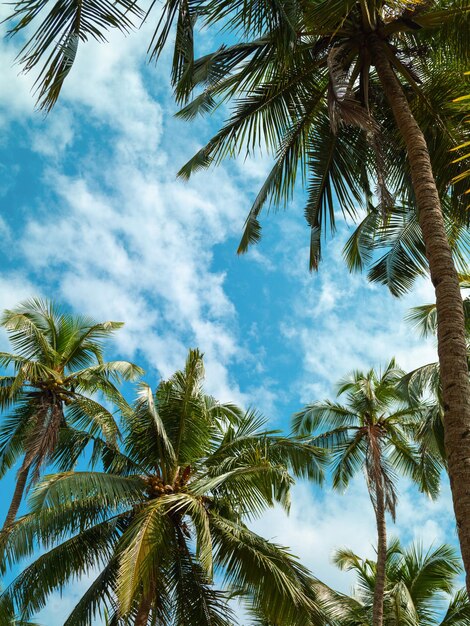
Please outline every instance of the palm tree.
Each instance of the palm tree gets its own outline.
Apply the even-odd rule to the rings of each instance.
[[[420,409],[405,402],[397,387],[403,373],[392,359],[383,372],[378,373],[372,369],[365,373],[356,371],[338,384],[338,396],[346,394],[347,403],[341,404],[327,400],[309,405],[295,415],[293,419],[294,431],[301,435],[314,434],[313,442],[331,451],[333,487],[344,490],[359,470],[364,472],[376,518],[377,530],[377,560],[373,610],[373,625],[380,626],[383,622],[383,602],[386,577],[385,569],[387,544],[386,525],[386,511],[395,519],[396,501],[396,473],[400,472],[413,478],[424,492],[437,495],[440,467],[436,459],[428,453],[419,459],[416,448],[409,440],[409,432],[415,429],[420,418]]]
[[[316,605],[310,586],[313,580],[305,569],[284,549],[253,533],[244,523],[277,502],[288,509],[292,474],[322,481],[324,451],[300,439],[282,437],[278,432],[264,430],[264,420],[252,411],[245,413],[232,404],[220,404],[203,392],[203,364],[200,352],[191,350],[185,368],[159,384],[155,393],[144,383],[133,410],[124,411],[125,433],[122,453],[108,449],[103,457],[105,472],[65,472],[43,478],[30,497],[30,513],[20,518],[2,539],[5,558],[10,562],[33,553],[39,545],[48,550],[20,574],[6,592],[26,617],[43,608],[51,591],[96,568],[98,575],[65,622],[67,626],[90,626],[100,609],[108,608],[111,623],[145,625],[157,623],[166,626],[223,626],[234,623],[225,593],[214,588],[213,577],[216,571],[229,589],[248,596],[253,606],[280,624],[318,624],[321,609]]]
[[[354,0],[166,0],[149,48],[151,58],[157,58],[176,24],[176,35],[172,77],[178,102],[186,102],[200,86],[203,90],[180,113],[185,119],[211,112],[221,101],[234,100],[232,117],[180,172],[182,177],[240,151],[250,153],[263,143],[276,154],[276,161],[249,212],[239,251],[261,238],[259,215],[267,200],[277,205],[290,198],[298,173],[307,181],[308,199],[305,212],[310,231],[310,266],[317,267],[320,257],[321,232],[328,224],[334,229],[335,197],[345,214],[354,215],[357,204],[364,203],[370,216],[361,230],[363,239],[370,241],[377,219],[386,225],[389,213],[401,214],[402,231],[407,225],[422,235],[417,249],[406,249],[417,238],[408,236],[401,246],[399,272],[392,277],[408,289],[426,261],[436,293],[439,355],[445,415],[446,444],[458,532],[466,571],[470,574],[470,493],[467,488],[467,469],[470,462],[470,396],[462,299],[442,207],[448,209],[452,227],[467,225],[466,202],[460,198],[466,184],[457,178],[466,166],[451,159],[450,150],[463,143],[462,125],[448,104],[470,57],[468,32],[469,6],[467,0],[437,0],[429,2]],[[20,55],[26,72],[46,60],[38,78],[40,106],[52,107],[76,56],[78,42],[90,37],[103,38],[103,31],[111,25],[128,31],[136,4],[127,0],[72,3],[65,8],[55,7],[40,21],[46,3],[22,0],[13,9],[11,35],[37,24]],[[194,59],[194,23],[201,16],[205,25],[221,26],[241,39],[231,46],[223,46],[198,60]],[[375,279],[391,283],[383,264]],[[374,205],[372,178],[376,184],[378,202]],[[449,180],[457,181],[449,190]]]
[[[133,380],[142,373],[142,369],[126,361],[103,361],[103,342],[124,324],[110,321],[98,323],[89,318],[64,312],[51,302],[33,299],[3,313],[0,323],[6,330],[15,353],[0,352],[0,366],[6,368],[13,367],[13,373],[0,376],[0,408],[7,412],[0,425],[0,478],[22,458],[13,496],[3,528],[10,527],[16,516],[29,480],[31,484],[37,480],[44,465],[52,461],[70,469],[87,443],[94,441],[99,451],[102,435],[109,446],[115,446],[119,431],[113,415],[97,398],[98,393],[107,401],[119,404],[125,402],[115,384],[125,380]]]
[[[465,589],[455,591],[455,579],[462,572],[461,562],[454,548],[448,545],[442,545],[425,551],[420,543],[413,544],[405,549],[398,540],[394,540],[387,551],[386,566],[385,609],[384,622],[388,626],[470,626],[470,603]],[[357,581],[352,598],[331,593],[330,602],[341,626],[365,626],[370,623],[370,618],[376,581],[376,563],[368,559],[362,559],[351,551],[346,549],[340,549],[334,556],[334,561],[342,570],[353,571],[357,574]]]
[[[212,1],[180,4],[173,71],[177,99],[184,103],[200,86],[202,90],[179,114],[187,120],[212,111],[221,101],[233,100],[232,115],[214,137],[182,168],[179,175],[188,178],[193,172],[241,152],[250,153],[262,144],[276,154],[276,160],[249,213],[239,249],[242,253],[261,236],[259,214],[266,203],[280,204],[290,198],[298,172],[307,181],[308,198],[305,213],[311,235],[310,267],[318,267],[322,229],[334,227],[335,199],[345,214],[355,216],[355,206],[365,204],[368,214],[359,234],[368,245],[379,229],[380,238],[387,234],[390,215],[403,238],[399,239],[393,223],[394,246],[400,251],[393,275],[388,274],[389,265],[383,260],[371,276],[378,281],[397,285],[395,292],[410,288],[416,275],[427,265],[435,288],[438,325],[438,346],[445,416],[444,422],[449,473],[465,570],[470,576],[470,493],[467,488],[470,457],[470,399],[464,317],[457,272],[452,255],[455,230],[468,223],[462,180],[449,189],[449,180],[456,180],[462,163],[451,162],[450,150],[462,141],[457,117],[448,105],[455,81],[459,80],[470,55],[468,33],[469,4],[464,0],[423,3],[329,0],[274,2]],[[244,39],[194,61],[192,23],[199,13],[208,24],[220,23]],[[161,28],[161,46],[169,22],[176,17],[178,2],[167,0],[165,28]],[[367,244],[368,257],[362,261],[375,261]]]

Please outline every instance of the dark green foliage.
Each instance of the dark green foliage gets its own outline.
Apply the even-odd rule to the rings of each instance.
[[[265,429],[265,421],[253,411],[245,413],[232,404],[221,404],[203,392],[203,362],[199,351],[190,351],[184,370],[161,382],[154,393],[142,383],[135,407],[121,406],[125,429],[122,452],[107,447],[102,457],[106,472],[66,472],[45,477],[30,494],[30,512],[18,520],[0,539],[0,548],[9,564],[35,553],[39,542],[45,551],[16,578],[3,595],[28,617],[44,607],[50,593],[90,571],[98,572],[95,579],[66,622],[67,626],[89,626],[106,607],[111,624],[129,624],[150,598],[149,619],[170,626],[232,626],[234,617],[228,603],[229,593],[216,590],[213,580],[214,570],[224,574],[227,590],[236,589],[256,610],[282,624],[305,626],[320,623],[323,615],[313,588],[315,581],[287,550],[256,535],[244,522],[277,503],[288,509],[293,475],[323,480],[324,451],[301,438],[289,438]]]

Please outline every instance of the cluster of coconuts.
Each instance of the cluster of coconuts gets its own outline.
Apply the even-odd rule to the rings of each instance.
[[[157,498],[169,494],[175,493],[182,489],[188,482],[190,474],[190,467],[188,466],[182,472],[179,468],[173,485],[165,484],[160,476],[150,476],[146,478],[148,495],[152,498]]]
[[[168,484],[165,484],[159,476],[151,476],[146,479],[147,485],[147,489],[148,493],[151,498],[157,498],[162,496],[168,494],[174,493],[174,487]]]

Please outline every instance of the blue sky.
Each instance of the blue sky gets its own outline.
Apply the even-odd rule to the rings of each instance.
[[[58,107],[46,118],[34,110],[31,76],[22,76],[13,64],[16,42],[0,40],[0,138],[0,243],[3,259],[0,281],[0,308],[9,307],[30,296],[43,295],[99,319],[123,320],[127,325],[116,337],[113,353],[142,364],[151,385],[183,365],[187,348],[198,346],[205,352],[207,389],[217,397],[260,409],[275,427],[289,429],[290,414],[307,402],[329,396],[335,381],[352,369],[379,366],[394,356],[406,370],[436,359],[433,343],[419,339],[402,319],[410,306],[433,301],[430,283],[420,280],[412,294],[397,301],[382,288],[369,285],[364,276],[348,274],[340,253],[351,227],[341,222],[335,239],[328,242],[320,273],[308,273],[308,231],[304,222],[300,190],[286,211],[263,216],[263,242],[241,259],[235,253],[244,219],[270,163],[269,155],[234,162],[198,175],[187,184],[175,179],[178,168],[206,141],[224,113],[192,125],[173,119],[174,108],[168,83],[168,57],[164,56],[158,69],[144,62],[150,29],[146,26],[128,38],[112,33],[108,45],[83,45]],[[254,523],[259,532],[291,547],[319,578],[346,591],[352,579],[336,571],[329,561],[333,548],[346,545],[365,555],[372,555],[374,524],[371,506],[360,476],[344,497],[303,484],[296,486],[290,518],[276,509]],[[425,543],[455,539],[447,484],[439,501],[433,504],[403,482],[397,524],[389,530],[407,540],[420,536]],[[54,595],[41,617],[50,626],[59,626],[85,583],[79,583],[61,595]],[[11,491],[12,477],[2,485],[1,516]],[[213,43],[206,33],[202,46]],[[8,348],[2,335],[1,349]]]

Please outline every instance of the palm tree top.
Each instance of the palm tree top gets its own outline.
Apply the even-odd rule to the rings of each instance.
[[[356,370],[337,384],[337,396],[346,395],[348,405],[358,416],[363,425],[375,423],[387,418],[391,407],[403,402],[403,399],[395,387],[404,374],[403,370],[397,365],[393,357],[383,371],[372,368],[365,372]]]
[[[33,361],[40,361],[60,374],[64,373],[67,368],[85,367],[93,363],[103,363],[103,341],[124,325],[123,322],[109,321],[98,323],[90,317],[68,313],[52,301],[33,298],[12,309],[5,310],[0,319],[0,325],[5,328],[11,344],[20,357]]]
[[[112,382],[118,383],[122,380],[134,380],[143,374],[143,369],[127,361],[104,361],[103,354],[104,343],[117,330],[123,326],[123,322],[108,321],[98,322],[89,317],[67,312],[51,301],[35,298],[25,302],[10,310],[5,310],[0,319],[0,325],[5,328],[15,353],[0,352],[0,366],[7,368],[12,366],[16,373],[15,377],[7,376],[2,377],[1,399],[4,407],[13,401],[22,386],[28,384],[40,391],[57,393],[64,401],[70,401],[73,397],[74,391],[79,389],[96,390],[104,386],[105,379],[109,380],[108,391],[113,392]]]
[[[304,436],[311,435],[313,443],[330,451],[333,482],[334,488],[345,489],[359,470],[364,469],[370,489],[378,479],[386,495],[386,508],[394,518],[397,498],[396,490],[397,472],[411,477],[422,491],[434,497],[438,495],[441,468],[440,460],[432,450],[418,446],[418,436],[425,406],[412,401],[400,385],[404,374],[392,358],[382,371],[370,370],[366,372],[355,371],[339,383],[337,388],[338,396],[345,396],[345,403],[328,400],[314,402],[306,406],[293,416],[293,431]],[[373,503],[376,496],[372,493]]]
[[[0,376],[0,408],[5,412],[0,427],[0,476],[4,475],[19,459],[23,458],[11,504],[5,523],[7,527],[14,519],[29,481],[34,482],[39,476],[42,467],[46,462],[56,463],[62,468],[71,468],[89,443],[93,443],[95,451],[102,445],[116,446],[119,430],[113,412],[126,404],[118,386],[125,380],[134,381],[144,373],[139,366],[124,360],[104,361],[105,341],[124,324],[111,321],[97,322],[90,318],[67,312],[53,302],[36,298],[25,302],[10,310],[5,310],[0,319],[0,325],[5,328],[14,352],[0,352],[0,367],[7,371]]]
[[[465,590],[456,590],[456,583],[463,570],[461,561],[454,547],[446,544],[425,548],[419,540],[406,547],[397,539],[390,541],[386,557],[386,575],[384,623],[388,626],[451,626],[468,626],[470,622],[470,604]],[[333,561],[342,570],[355,572],[356,578],[352,598],[336,597],[337,613],[344,611],[339,622],[343,624],[366,624],[368,615],[371,609],[376,573],[376,564],[374,560],[361,558],[348,548],[335,551]]]
[[[346,218],[359,219],[358,207],[366,208],[366,215],[346,245],[344,255],[351,269],[370,267],[369,279],[387,285],[395,296],[410,290],[416,276],[427,273],[427,264],[403,142],[396,130],[375,67],[378,46],[403,84],[414,114],[427,140],[447,222],[450,242],[460,267],[465,266],[468,243],[466,202],[462,199],[462,186],[448,187],[453,168],[459,169],[461,164],[451,163],[450,151],[464,131],[447,106],[456,81],[463,74],[470,52],[461,32],[470,12],[459,2],[418,3],[361,1],[267,2],[206,1],[189,5],[188,15],[180,17],[172,76],[177,100],[185,105],[177,116],[188,120],[210,113],[222,103],[232,102],[231,115],[219,130],[178,172],[184,180],[199,170],[240,154],[251,154],[262,145],[276,159],[248,214],[238,250],[242,254],[261,239],[261,213],[265,207],[289,204],[299,178],[308,193],[304,213],[310,232],[310,269],[317,269],[321,258],[322,234],[334,231],[338,206]],[[192,18],[200,15],[206,24],[222,26],[236,35],[237,42],[194,59]],[[168,24],[177,19],[169,1],[161,29],[160,46],[166,41]],[[453,45],[462,49],[462,55],[437,52],[451,50]]]
[[[410,405],[398,385],[405,374],[393,357],[383,370],[372,368],[365,372],[355,370],[337,383],[336,388],[337,397],[345,396],[345,403],[341,404],[327,400],[313,403],[308,405],[301,411],[295,414],[293,418],[294,431],[303,434],[313,433],[326,426],[334,427],[363,428],[378,426],[387,421],[391,422],[406,416],[411,419],[418,412],[418,407]]]
[[[184,368],[159,384],[155,392],[142,384],[136,404],[123,410],[124,432],[122,450],[107,448],[102,458],[105,471],[65,472],[45,477],[31,493],[29,514],[20,518],[0,540],[7,559],[13,561],[34,554],[39,541],[47,551],[25,570],[5,592],[28,616],[43,607],[51,590],[60,588],[68,581],[95,566],[101,571],[65,624],[88,626],[99,607],[106,606],[112,615],[135,618],[137,624],[147,624],[150,618],[179,626],[232,624],[224,593],[217,592],[213,585],[213,571],[221,572],[227,589],[240,590],[256,607],[271,617],[278,616],[282,623],[306,624],[318,619],[319,610],[310,587],[313,577],[287,550],[253,533],[245,523],[276,503],[288,509],[293,475],[323,479],[324,451],[310,443],[265,429],[263,419],[253,411],[246,412],[233,405],[220,403],[204,393],[202,354],[191,349]],[[144,615],[140,623],[136,615]]]

